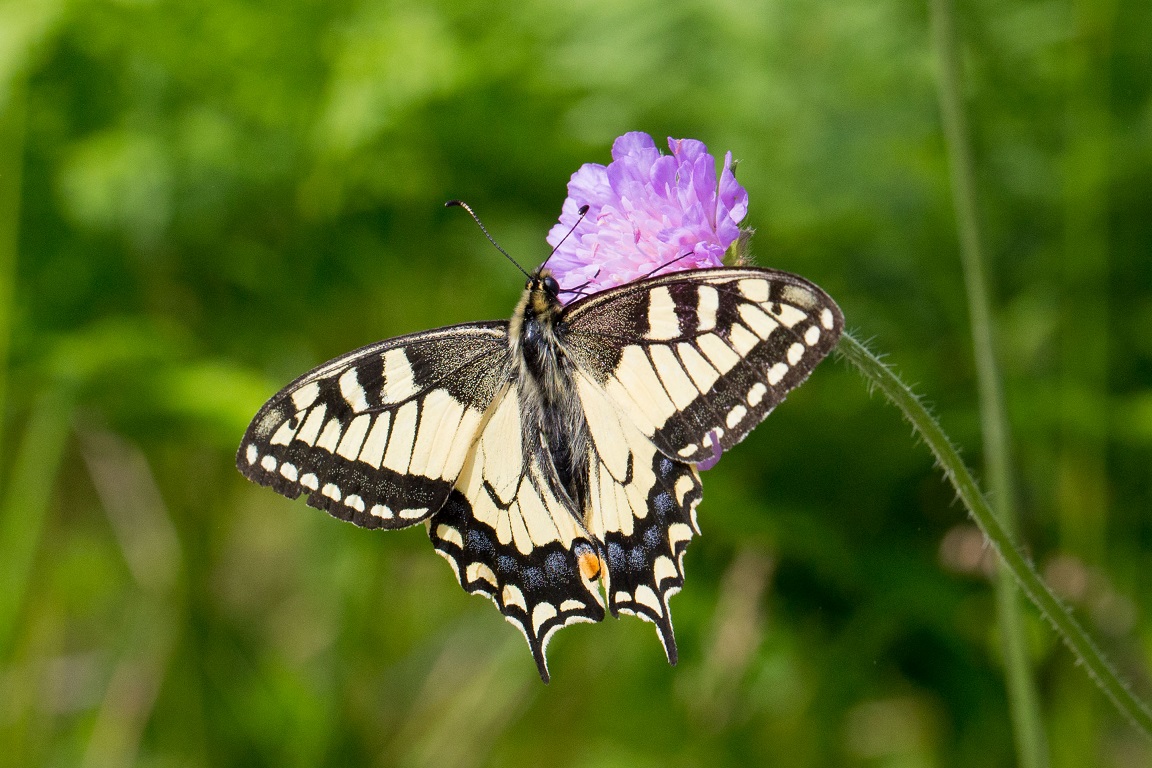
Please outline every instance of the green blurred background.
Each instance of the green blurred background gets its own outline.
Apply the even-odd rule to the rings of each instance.
[[[1015,763],[988,570],[990,554],[906,424],[845,365],[831,361],[706,478],[700,537],[687,552],[687,587],[673,602],[682,661],[668,668],[652,627],[632,618],[564,630],[551,644],[552,685],[541,685],[522,637],[486,601],[464,594],[420,528],[390,534],[360,530],[244,482],[232,465],[240,434],[263,400],[305,369],[361,344],[438,325],[509,316],[523,281],[446,198],[469,200],[504,246],[529,266],[541,260],[570,175],[582,162],[608,162],[612,138],[628,130],[699,139],[740,159],[758,262],[816,280],[930,402],[975,469],[982,460],[973,361],[925,3],[894,0],[636,0],[270,2],[266,0],[0,0],[0,763],[18,766],[894,766],[1007,766]],[[958,19],[1025,538],[1038,566],[1142,696],[1152,695],[1152,77],[1152,5],[1142,0],[963,0]],[[1152,748],[1119,717],[1029,606],[1025,616],[1054,766],[1148,766]]]

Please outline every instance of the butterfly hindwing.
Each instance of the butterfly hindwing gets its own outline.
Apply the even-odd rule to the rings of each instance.
[[[494,322],[454,326],[392,339],[351,352],[309,372],[275,395],[256,415],[246,433],[236,460],[242,474],[291,498],[307,493],[309,504],[364,527],[402,528],[426,518],[444,504],[464,463],[476,431],[507,371],[507,322]]]
[[[600,560],[587,532],[567,505],[553,492],[544,455],[524,441],[518,389],[512,384],[494,401],[446,505],[429,519],[429,534],[436,550],[450,562],[464,590],[490,597],[504,616],[524,633],[543,679],[548,680],[545,651],[553,632],[571,623],[601,621],[605,612],[599,590]]]
[[[655,624],[670,663],[676,663],[677,654],[668,601],[684,585],[683,556],[690,538],[697,533],[695,510],[701,498],[701,486],[695,466],[665,457],[586,373],[576,374],[577,389],[592,439],[589,460],[590,531],[602,542],[607,571],[604,581],[611,614],[631,613]]]
[[[638,427],[666,456],[686,462],[703,462],[741,441],[834,347],[843,328],[843,316],[834,302],[818,287],[798,276],[773,270],[746,267],[690,270],[628,284],[574,302],[567,310],[568,346],[579,365],[593,376],[622,411],[629,413]]]

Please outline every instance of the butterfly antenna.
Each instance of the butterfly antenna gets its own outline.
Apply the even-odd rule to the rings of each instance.
[[[504,249],[495,241],[476,214],[468,204],[460,200],[450,200],[445,203],[445,207],[461,207],[470,215],[481,230],[490,243],[527,277],[531,279],[532,276]]]
[[[560,293],[570,293],[579,296],[585,296],[590,295],[585,289],[598,277],[602,270],[598,269],[594,275],[587,281],[570,289],[562,289]]]
[[[639,279],[646,279],[653,276],[658,272],[692,255],[693,251],[689,251],[673,259],[658,266]]]
[[[579,215],[578,219],[557,245],[552,250],[549,255],[541,265],[541,269],[543,268],[560,247],[568,238],[580,224],[589,210],[589,205],[585,204],[579,208]]]

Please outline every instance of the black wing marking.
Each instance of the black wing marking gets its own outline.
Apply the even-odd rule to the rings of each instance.
[[[588,534],[571,510],[553,493],[541,452],[524,445],[518,389],[511,385],[495,400],[447,503],[427,523],[434,548],[450,562],[464,590],[491,598],[508,621],[518,627],[526,638],[543,681],[549,681],[545,649],[554,631],[573,623],[601,621],[605,613],[599,589],[600,560]]]
[[[839,308],[820,288],[793,274],[758,268],[719,268],[680,272],[624,285],[572,303],[561,320],[566,326],[566,350],[665,455],[681,461],[698,462],[714,457],[716,440],[724,451],[742,440],[834,347],[844,326]]]
[[[699,533],[694,512],[703,495],[696,466],[663,456],[654,445],[585,373],[577,373],[577,388],[592,437],[590,455],[590,530],[602,541],[606,563],[605,588],[611,613],[631,613],[655,624],[670,663],[676,664],[677,652],[668,600],[684,583],[683,555],[692,536]]]
[[[387,340],[343,355],[298,378],[268,401],[255,416],[244,437],[237,456],[238,469],[250,479],[293,499],[306,492],[309,504],[366,528],[401,528],[427,518],[443,506],[459,474],[484,415],[507,375],[507,322],[492,322],[453,326]]]

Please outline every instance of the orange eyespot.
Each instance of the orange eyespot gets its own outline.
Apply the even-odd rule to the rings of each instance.
[[[591,581],[600,577],[602,565],[600,559],[591,549],[587,549],[578,554],[578,565],[582,575],[586,580]]]

